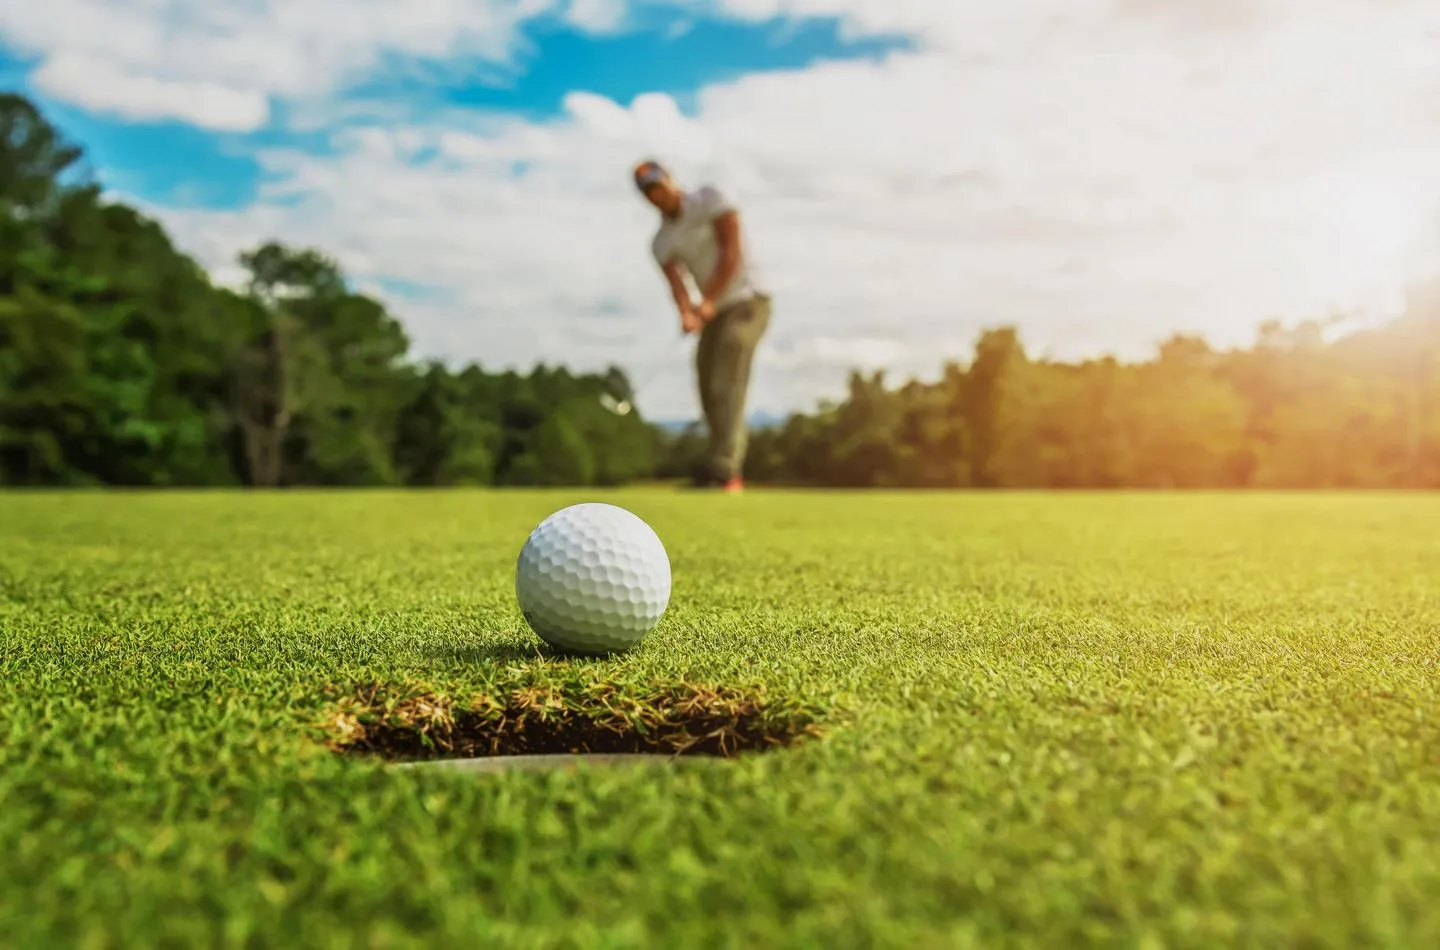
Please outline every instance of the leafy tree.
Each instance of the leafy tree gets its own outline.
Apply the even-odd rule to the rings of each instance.
[[[0,338],[0,365],[7,368],[0,386],[0,478],[9,482],[57,484],[173,484],[229,481],[217,371],[233,341],[214,317],[228,305],[198,266],[175,250],[161,228],[132,209],[100,200],[98,189],[74,172],[81,155],[25,99],[0,95]]]
[[[402,409],[397,424],[396,465],[406,484],[414,486],[491,485],[495,474],[495,453],[501,432],[497,422],[488,417],[469,395],[477,375],[483,375],[476,367],[466,371],[468,375],[452,376],[441,364],[433,363],[425,370],[413,399]]]
[[[75,174],[83,156],[83,149],[68,140],[47,120],[30,100],[16,93],[0,93],[0,212],[10,222],[46,219],[52,215],[55,203],[81,183],[64,181],[66,176],[81,177]],[[93,194],[93,187],[83,189]]]
[[[535,430],[534,443],[529,452],[517,459],[511,470],[511,477],[521,484],[540,485],[585,485],[593,483],[596,466],[594,454],[580,431],[562,411],[547,416]]]
[[[0,474],[7,483],[28,485],[65,485],[92,481],[71,465],[71,443],[84,427],[89,408],[85,400],[85,381],[89,367],[84,342],[86,331],[84,316],[73,307],[49,298],[32,287],[22,287],[0,300]]]
[[[255,483],[272,485],[287,481],[339,485],[393,484],[400,480],[394,464],[394,436],[402,408],[412,395],[415,374],[403,363],[410,344],[399,322],[374,300],[348,291],[342,271],[332,260],[314,249],[295,250],[273,242],[241,255],[240,261],[249,273],[248,296],[265,317],[237,367],[236,396]]]

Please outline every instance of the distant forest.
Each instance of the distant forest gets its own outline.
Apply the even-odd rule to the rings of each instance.
[[[217,286],[196,262],[176,249],[160,225],[123,204],[107,202],[97,184],[78,174],[84,153],[22,95],[0,94],[0,483],[15,486],[284,486],[615,485],[692,475],[704,444],[699,429],[674,433],[611,407],[635,395],[623,370],[587,374],[542,364],[523,374],[416,361],[402,322],[377,300],[353,292],[339,266],[321,250],[291,247],[278,238],[240,256],[249,280],[239,291]],[[747,475],[755,482],[801,486],[975,488],[1435,487],[1440,480],[1440,305],[1417,297],[1407,314],[1383,326],[1327,341],[1318,320],[1292,328],[1265,324],[1250,349],[1217,351],[1198,338],[1175,337],[1150,362],[1054,362],[1030,358],[1013,327],[983,333],[972,355],[946,364],[938,381],[888,384],[883,374],[852,374],[845,398],[753,433]]]

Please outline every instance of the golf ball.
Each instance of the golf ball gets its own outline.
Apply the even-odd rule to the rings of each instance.
[[[574,652],[598,654],[620,651],[634,646],[657,624],[668,605],[671,589],[671,571],[667,552],[654,530],[634,513],[610,504],[586,503],[563,508],[545,519],[530,535],[519,554],[516,570],[516,594],[526,621],[537,635],[555,647]]]

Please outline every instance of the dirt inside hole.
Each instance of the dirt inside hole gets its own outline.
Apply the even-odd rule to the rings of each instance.
[[[602,682],[580,683],[507,683],[461,698],[416,685],[367,683],[350,690],[329,708],[321,725],[327,746],[336,753],[374,756],[393,761],[532,755],[629,753],[723,757],[785,746],[818,735],[824,710],[789,700],[768,697],[763,690],[676,682],[619,687]]]

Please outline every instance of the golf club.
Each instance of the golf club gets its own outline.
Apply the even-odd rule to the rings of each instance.
[[[648,388],[670,364],[671,360],[676,356],[679,348],[671,343],[654,359],[650,362],[644,375],[631,383],[631,399],[618,399],[608,392],[600,394],[600,400],[607,410],[621,416],[628,415],[634,408],[634,402],[644,390]],[[683,333],[679,340],[682,345],[688,337]]]

